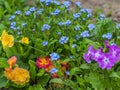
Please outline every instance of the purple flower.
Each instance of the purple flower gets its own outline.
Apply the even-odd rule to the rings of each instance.
[[[108,54],[115,59],[114,60],[115,63],[119,61],[120,57],[120,48],[116,45],[111,45],[109,48],[109,53]]]
[[[97,49],[99,50],[93,50],[93,55],[91,56],[92,60],[98,61],[101,57],[103,53],[102,53],[101,49]]]
[[[91,44],[88,48],[88,52],[84,54],[84,56],[83,57],[86,62],[89,63],[91,62],[91,57],[93,56],[94,52],[93,46]]]
[[[99,67],[103,69],[107,69],[107,70],[112,68],[113,67],[115,63],[114,62],[114,58],[109,54],[103,53],[102,57],[98,60]]]

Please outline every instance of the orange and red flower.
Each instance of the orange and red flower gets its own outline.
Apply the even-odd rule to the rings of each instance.
[[[44,58],[39,57],[36,62],[36,64],[38,67],[39,68],[47,68],[51,65],[51,61],[49,57],[47,56]]]

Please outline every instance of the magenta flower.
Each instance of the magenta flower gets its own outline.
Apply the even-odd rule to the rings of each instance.
[[[115,62],[114,64],[114,59],[111,55],[104,53],[103,52],[101,59],[100,57],[98,61],[97,61],[99,65],[100,68],[109,70],[110,69],[114,66]]]
[[[98,61],[102,56],[103,54],[101,49],[97,49],[99,50],[94,50],[94,52],[91,58],[92,58],[92,60]]]
[[[110,45],[109,52],[108,54],[115,59],[114,60],[115,63],[119,61],[120,59],[120,48],[116,45],[112,45],[111,47]]]
[[[93,46],[91,44],[88,48],[88,52],[84,54],[84,56],[83,57],[86,62],[89,63],[91,62],[91,57],[93,56],[94,52]]]

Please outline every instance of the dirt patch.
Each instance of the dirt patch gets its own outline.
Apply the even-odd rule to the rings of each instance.
[[[98,0],[100,1],[96,0],[71,0],[72,3],[76,3],[74,2],[79,1],[82,3],[82,7],[87,8],[91,8],[93,11],[97,9],[101,9],[105,15],[110,17],[114,20],[118,22],[120,22],[120,0]]]

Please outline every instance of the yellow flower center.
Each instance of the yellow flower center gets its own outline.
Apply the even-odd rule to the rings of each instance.
[[[48,62],[45,58],[42,58],[40,62],[41,65],[45,65],[49,64],[49,60]]]

